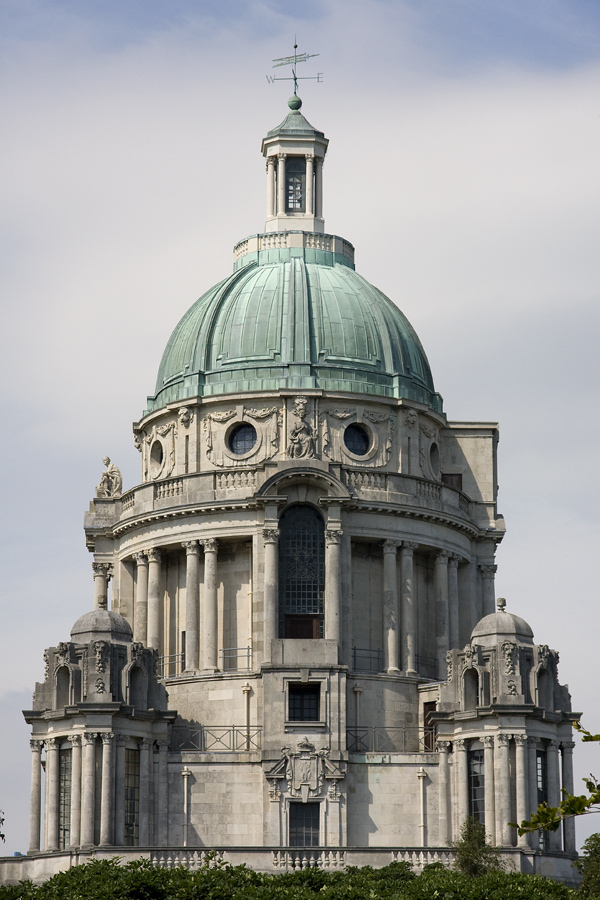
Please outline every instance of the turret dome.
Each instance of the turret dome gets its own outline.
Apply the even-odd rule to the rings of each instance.
[[[71,630],[71,637],[74,642],[84,643],[93,640],[100,640],[126,642],[131,642],[133,634],[131,626],[124,617],[112,611],[101,608],[90,611],[82,616],[76,621]]]
[[[471,641],[486,646],[497,643],[502,640],[514,640],[531,645],[533,641],[533,631],[527,622],[518,616],[505,611],[505,602],[503,598],[498,599],[498,610],[482,618],[476,625],[472,632]]]

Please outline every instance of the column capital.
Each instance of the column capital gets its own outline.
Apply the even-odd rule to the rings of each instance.
[[[523,734],[514,734],[513,737],[514,740],[516,745],[525,745],[527,742],[527,736]]]
[[[435,563],[447,563],[451,555],[449,551],[443,550],[438,550],[435,554]]]
[[[136,562],[138,566],[148,566],[148,559],[146,551],[139,551],[132,554],[132,559]]]
[[[343,535],[343,531],[340,529],[325,529],[325,540],[326,544],[331,545],[335,545],[339,544]]]
[[[481,571],[484,577],[490,577],[494,575],[497,570],[497,566],[493,564],[479,564],[478,567]]]
[[[533,736],[528,736],[527,741],[529,746],[535,748],[537,747],[538,742],[538,738]]]
[[[126,735],[122,734],[119,734],[115,735],[115,741],[117,746],[125,746],[129,739],[130,738]]]
[[[496,739],[499,745],[499,746],[503,746],[508,747],[510,741],[512,736],[511,734],[507,734],[501,733],[496,736]]]
[[[560,746],[560,742],[556,739],[552,739],[548,741],[547,748],[548,750],[552,750],[553,752],[557,752]]]
[[[454,749],[458,751],[465,751],[466,749],[466,745],[467,743],[465,739],[457,739],[453,741],[453,743]]]
[[[157,744],[160,752],[164,752],[168,750],[169,742],[167,739],[161,739],[156,741]]]
[[[140,749],[145,750],[150,750],[153,744],[153,739],[146,737],[137,739],[139,740]]]
[[[287,155],[286,153],[280,152],[282,153],[278,153],[277,156],[278,160],[285,160]]]
[[[278,529],[268,528],[263,528],[262,533],[263,539],[265,543],[277,543],[279,539],[279,535],[280,533]]]
[[[316,156],[314,158],[317,165],[319,166],[323,166],[324,161],[324,157]]]
[[[202,544],[205,554],[214,552],[215,554],[218,550],[218,540],[214,538],[209,538],[200,540],[199,543]]]
[[[44,745],[44,741],[40,740],[30,739],[30,747],[32,751],[41,753]]]
[[[158,548],[151,548],[146,551],[146,554],[149,562],[160,562],[162,558],[162,550]]]
[[[59,746],[59,740],[56,738],[49,738],[45,740],[46,752],[57,750]]]
[[[494,744],[494,740],[493,736],[489,735],[488,735],[481,737],[481,741],[483,744],[485,749],[486,748],[493,748]]]
[[[106,732],[101,732],[100,735],[103,744],[106,745],[112,744],[115,737],[114,733]]]
[[[181,545],[186,551],[186,555],[199,555],[199,544],[198,540],[193,540],[191,541],[186,541],[181,543]]]
[[[82,736],[83,741],[84,745],[88,745],[95,744],[97,736],[97,732],[85,732]]]
[[[267,169],[270,166],[275,166],[276,156],[273,154],[266,157],[266,165]]]
[[[572,753],[575,746],[575,742],[571,741],[561,741],[561,747],[564,753]]]
[[[396,554],[398,548],[401,544],[401,542],[396,540],[390,539],[385,539],[383,545],[383,553],[391,553]]]
[[[457,554],[451,553],[448,560],[448,565],[451,567],[458,567],[461,558]]]
[[[82,735],[78,733],[76,734],[70,735],[70,740],[73,747],[81,747],[82,741]]]
[[[419,545],[417,542],[409,541],[402,541],[401,548],[401,552],[408,553],[412,553],[417,550]]]
[[[439,753],[448,753],[450,749],[451,741],[447,740],[436,740],[436,747]]]
[[[92,566],[94,577],[110,577],[113,571],[113,567],[111,563],[96,562],[92,562]]]

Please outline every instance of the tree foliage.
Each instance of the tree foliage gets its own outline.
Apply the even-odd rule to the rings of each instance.
[[[576,893],[564,885],[543,877],[496,871],[477,876],[432,865],[417,877],[408,863],[396,862],[381,869],[349,867],[345,872],[330,873],[316,867],[274,875],[256,872],[244,866],[234,867],[210,861],[194,873],[184,868],[159,868],[144,860],[121,865],[118,859],[93,861],[58,874],[39,886],[26,881],[17,886],[0,887],[0,900],[575,900]]]
[[[580,896],[586,898],[596,898],[600,897],[600,834],[596,833],[591,835],[583,844],[583,855],[574,864],[578,869],[582,876],[582,880],[579,893]]]
[[[574,795],[562,790],[563,797],[557,807],[552,807],[545,803],[540,804],[537,809],[528,820],[524,820],[520,823],[509,823],[517,828],[519,835],[540,830],[557,831],[565,818],[579,816],[587,813],[600,811],[600,784],[595,776],[591,775],[583,779],[588,794]],[[574,728],[581,733],[583,742],[600,742],[600,734],[592,734],[575,721]]]
[[[461,828],[459,839],[451,844],[456,853],[454,867],[458,871],[465,875],[472,877],[478,877],[491,872],[500,872],[505,870],[505,866],[501,856],[501,850],[487,841],[484,825],[472,817],[467,817]]]

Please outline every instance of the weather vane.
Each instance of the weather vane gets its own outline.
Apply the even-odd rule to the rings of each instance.
[[[292,66],[292,73],[291,77],[279,77],[267,75],[267,79],[270,84],[281,80],[292,80],[294,83],[294,94],[297,94],[298,80],[315,80],[318,82],[323,82],[323,73],[319,73],[314,76],[297,76],[296,69],[298,63],[306,61],[321,54],[297,53],[298,43],[294,42],[294,55],[272,60],[273,67]]]

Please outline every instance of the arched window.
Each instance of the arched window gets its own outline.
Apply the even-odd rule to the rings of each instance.
[[[280,636],[287,638],[323,638],[324,593],[325,583],[325,555],[324,524],[320,515],[313,507],[297,505],[286,510],[280,520],[279,565],[279,580]]]
[[[56,709],[61,709],[70,705],[70,669],[66,666],[60,666],[56,674]]]
[[[464,674],[464,709],[466,710],[475,709],[479,702],[479,679],[477,671],[471,668],[466,670]]]

